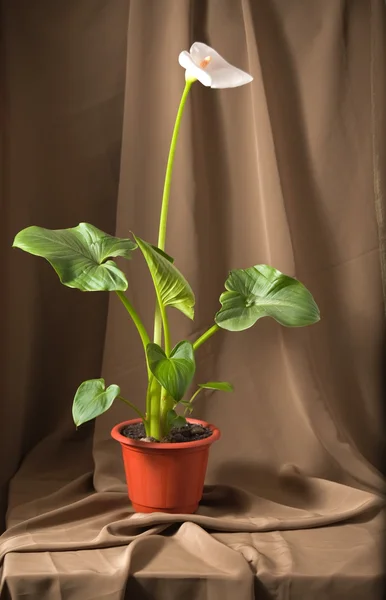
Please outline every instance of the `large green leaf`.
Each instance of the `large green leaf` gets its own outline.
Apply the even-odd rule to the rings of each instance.
[[[215,321],[219,327],[232,331],[240,331],[248,328],[255,324],[258,319],[267,316],[272,317],[281,324],[288,327],[297,327],[309,325],[317,322],[320,318],[319,310],[311,294],[304,285],[297,280],[283,274],[274,268],[266,265],[258,265],[251,268],[231,271],[225,285],[227,291],[221,295],[220,300],[222,307],[216,315]]]
[[[162,348],[156,344],[152,343],[148,344],[147,349],[147,356],[150,370],[159,383],[163,386],[174,401],[179,402],[183,397],[193,378],[195,371],[195,361],[193,347],[191,343],[187,341],[183,341],[176,345],[168,358]]]
[[[108,259],[112,257],[118,257],[130,258],[132,251],[138,246],[131,240],[114,237],[107,234],[92,225],[85,223],[80,223],[77,227],[59,230],[52,230],[34,226],[26,228],[16,235],[13,246],[35,255],[45,258],[54,268],[63,284],[71,288],[76,288],[82,291],[103,291],[126,290],[128,286],[127,280],[124,274],[116,265],[114,261]]]
[[[137,243],[143,254],[149,269],[159,298],[164,306],[172,306],[178,309],[191,319],[194,319],[194,308],[195,300],[193,292],[190,286],[183,276],[173,264],[170,257],[166,258],[164,253],[160,251],[141,239],[134,236]]]
[[[94,379],[83,382],[79,387],[74,398],[72,412],[74,422],[77,427],[84,423],[93,419],[107,411],[111,406],[114,401],[120,394],[120,388],[116,385],[110,385],[106,390],[104,379]]]

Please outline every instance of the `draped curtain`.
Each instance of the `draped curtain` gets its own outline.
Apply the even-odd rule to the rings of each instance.
[[[175,597],[222,598],[308,598],[375,597],[382,568],[379,547],[381,533],[383,424],[385,225],[384,6],[381,0],[80,0],[1,1],[1,191],[2,292],[0,296],[2,393],[0,407],[1,493],[5,532],[1,540],[3,598],[125,598]],[[142,350],[134,328],[116,295],[82,293],[62,286],[48,263],[11,248],[16,231],[33,224],[56,229],[88,222],[110,233],[125,237],[130,231],[155,244],[168,148],[184,79],[176,57],[196,39],[208,44],[255,78],[247,87],[219,91],[194,84],[185,110],[174,170],[166,249],[196,291],[195,323],[170,312],[174,340],[195,339],[212,324],[228,271],[265,262],[301,280],[312,292],[321,309],[321,323],[305,329],[285,329],[267,318],[243,333],[219,332],[197,352],[197,380],[228,380],[235,385],[234,395],[208,394],[197,399],[195,415],[219,426],[223,439],[212,447],[203,501],[196,516],[134,515],[127,498],[119,446],[109,437],[113,425],[132,416],[125,406],[117,405],[93,424],[75,430],[71,420],[71,400],[81,380],[100,377],[120,386],[124,395],[143,408],[146,380]],[[139,254],[128,264],[119,263],[130,281],[128,293],[151,330],[154,305],[151,281]]]

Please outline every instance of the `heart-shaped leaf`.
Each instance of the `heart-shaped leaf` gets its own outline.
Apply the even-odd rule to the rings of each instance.
[[[199,388],[213,390],[223,391],[228,392],[232,392],[234,388],[233,388],[232,384],[231,384],[227,382],[208,382],[204,384],[199,384]]]
[[[248,328],[255,324],[258,319],[267,316],[272,317],[281,324],[288,327],[297,327],[309,325],[317,322],[320,318],[319,310],[311,294],[304,285],[297,280],[283,274],[274,268],[266,265],[258,265],[250,268],[231,271],[225,285],[227,291],[221,295],[220,300],[222,307],[215,317],[215,321],[219,327],[232,331],[240,331]]]
[[[183,341],[176,345],[168,358],[162,348],[156,344],[152,343],[148,344],[147,349],[146,348],[149,367],[154,376],[175,402],[179,402],[183,397],[193,378],[195,371],[195,361],[193,347],[191,343],[187,341]]]
[[[128,286],[127,280],[124,274],[116,265],[114,261],[106,259],[113,257],[131,258],[131,253],[137,246],[132,240],[113,237],[87,223],[80,223],[77,227],[59,230],[52,230],[34,226],[26,228],[16,235],[13,245],[31,254],[45,258],[54,268],[63,284],[71,288],[76,288],[82,291],[105,291],[126,290]]]
[[[173,306],[182,312],[192,320],[194,317],[194,308],[195,300],[193,292],[190,286],[183,276],[171,262],[171,257],[165,258],[164,253],[157,248],[156,249],[146,242],[134,236],[137,243],[143,254],[149,268],[158,297],[161,303],[165,306]]]
[[[116,385],[110,385],[106,390],[104,379],[94,379],[83,382],[79,387],[74,398],[72,412],[74,422],[77,427],[88,421],[92,420],[107,411],[111,406],[114,401],[120,394],[120,388]]]

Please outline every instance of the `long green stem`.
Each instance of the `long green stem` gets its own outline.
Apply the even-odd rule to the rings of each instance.
[[[153,429],[158,427],[158,435],[164,435],[165,431],[166,416],[168,411],[173,407],[174,401],[170,399],[169,395],[163,387],[159,387],[160,396],[153,398],[150,411],[150,417],[152,424],[149,426]],[[164,333],[164,347],[166,356],[170,356],[171,347],[170,332],[168,320],[166,312],[166,307],[159,303]],[[152,437],[156,437],[155,433],[151,433]]]
[[[137,329],[141,339],[143,346],[144,350],[147,369],[148,378],[150,378],[151,374],[147,358],[146,347],[151,341],[149,336],[143,323],[138,314],[129,300],[122,291],[116,291],[117,296],[118,296],[125,307],[127,311],[131,317]]]
[[[171,341],[169,324],[165,306],[160,305],[160,310],[161,316],[164,335],[164,348],[166,356],[169,356],[171,351]]]
[[[122,401],[133,409],[139,416],[144,422],[146,419],[145,415],[133,404],[131,402],[119,395],[118,398],[118,399]]]
[[[193,347],[194,351],[196,350],[213,335],[221,328],[216,324],[215,324],[205,332],[193,343]]]
[[[137,329],[141,339],[144,348],[146,351],[146,346],[150,343],[150,339],[145,327],[143,323],[135,309],[129,300],[122,291],[116,291],[117,296],[119,297],[133,321]]]
[[[161,395],[161,387],[157,380],[153,376],[149,381],[147,404],[150,407],[147,409],[148,435],[158,440],[162,439],[161,438],[161,425],[160,421],[161,407],[161,403],[160,399]]]
[[[143,419],[147,435],[151,435],[150,433],[151,425],[150,421],[151,407],[151,401],[150,388],[153,377],[148,364],[146,348],[150,342],[150,338],[143,323],[135,309],[128,298],[126,297],[124,293],[120,291],[116,291],[117,295],[125,307],[136,327],[140,336],[144,350],[147,369],[148,381],[148,388],[146,400],[146,415],[144,415],[133,405],[128,401],[119,396],[119,398],[133,408],[137,413]]]
[[[160,308],[157,300],[156,304],[154,322],[154,336],[153,338],[155,343],[161,346],[162,340],[162,318]]]
[[[163,251],[165,247],[167,222],[169,203],[172,173],[176,149],[176,145],[180,128],[183,112],[187,98],[189,92],[193,81],[187,81],[184,88],[177,114],[170,147],[166,171],[163,194],[159,229],[158,246]]]
[[[146,396],[146,414],[147,418],[148,418],[151,412],[151,388],[154,377],[152,374],[148,377],[148,382]],[[149,431],[147,431],[147,435],[150,435]],[[150,427],[149,422],[148,425]]]
[[[170,397],[167,391],[162,387],[161,394],[160,415],[161,429],[164,433],[165,430],[167,414],[173,407],[175,404],[174,400]]]
[[[184,412],[184,416],[186,416],[188,413],[189,411],[189,415],[192,411],[192,404],[198,395],[203,389],[204,388],[199,388],[193,395],[188,403],[188,407],[187,405]]]
[[[184,88],[177,114],[172,136],[168,158],[164,185],[161,210],[159,228],[158,243],[158,247],[163,250],[165,249],[166,235],[170,193],[173,167],[177,141],[184,109],[188,94],[192,85],[193,81],[187,81]],[[162,316],[157,302],[154,323],[154,342],[161,346],[162,336]]]
[[[165,249],[167,223],[169,204],[172,174],[177,141],[181,123],[184,107],[193,81],[187,81],[180,101],[172,136],[166,170],[161,209],[158,240],[158,246],[161,250]],[[147,396],[147,416],[149,420],[149,427],[150,435],[159,440],[163,426],[161,422],[161,402],[164,407],[167,397],[166,391],[164,391],[154,378],[149,384]],[[165,353],[169,356],[171,347],[170,334],[169,326],[165,307],[163,307],[157,298],[154,321],[154,343],[161,345],[162,341],[162,328],[164,331],[164,337]]]

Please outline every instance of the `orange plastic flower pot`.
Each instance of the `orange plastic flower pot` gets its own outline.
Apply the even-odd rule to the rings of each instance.
[[[158,512],[191,514],[196,511],[202,496],[210,446],[220,438],[220,430],[212,425],[200,420],[192,419],[186,419],[192,423],[211,428],[213,434],[207,438],[195,441],[180,443],[167,443],[145,442],[131,439],[124,436],[120,433],[125,426],[140,422],[142,419],[134,419],[116,425],[112,430],[111,434],[121,445],[128,489],[128,494],[135,511],[143,513]]]

